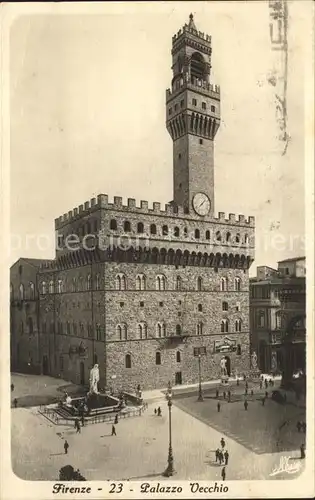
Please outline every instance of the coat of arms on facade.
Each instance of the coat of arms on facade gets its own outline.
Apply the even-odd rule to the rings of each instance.
[[[235,352],[237,348],[236,345],[236,340],[232,339],[228,337],[224,337],[223,339],[217,340],[214,341],[214,353],[220,353]]]

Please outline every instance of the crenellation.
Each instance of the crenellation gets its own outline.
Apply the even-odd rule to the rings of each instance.
[[[248,223],[253,226],[255,225],[255,217],[253,216],[249,216],[248,219]]]
[[[136,200],[133,198],[128,198],[127,201],[128,208],[135,209],[136,207]]]
[[[122,201],[122,197],[118,196],[114,196],[114,203],[112,203],[118,207],[122,207],[123,205]]]
[[[160,213],[161,209],[161,205],[160,202],[153,202],[153,211],[157,213]]]
[[[73,216],[73,212],[71,209],[68,213],[68,220],[71,220]]]
[[[149,210],[148,207],[148,201],[142,200],[140,202],[140,206],[142,210],[148,211]]]
[[[84,204],[84,209],[85,211],[89,210],[90,206],[89,200],[88,202],[87,200]]]
[[[234,213],[229,213],[229,221],[233,223],[237,222],[236,221],[236,217]]]
[[[96,198],[93,198],[90,200],[90,204],[91,208],[95,206],[96,204]]]
[[[238,221],[242,223],[245,223],[245,216],[243,214],[239,214],[238,217]]]
[[[75,218],[78,214],[78,208],[74,208],[73,210],[74,216]]]
[[[82,203],[80,206],[79,204],[79,213],[82,213],[84,211],[84,207]]]
[[[223,221],[227,220],[225,218],[225,212],[220,212],[219,211],[218,216],[219,221]]]
[[[169,204],[165,204],[165,211],[167,215],[173,215],[177,213],[175,211],[174,213],[174,208],[173,206]]]
[[[108,195],[104,194],[99,194],[97,197],[97,202],[98,206],[102,208],[106,208],[108,204]]]

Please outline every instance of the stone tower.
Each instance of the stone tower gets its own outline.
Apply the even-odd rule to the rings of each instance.
[[[175,205],[184,207],[184,211],[201,217],[214,215],[214,139],[220,124],[220,91],[219,86],[210,84],[211,66],[211,37],[197,30],[191,13],[189,22],[172,38],[172,64],[173,76],[171,89],[167,89],[166,96],[166,125],[173,141],[173,201]]]

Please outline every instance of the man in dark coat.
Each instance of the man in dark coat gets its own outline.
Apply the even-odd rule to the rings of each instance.
[[[65,440],[64,447],[65,454],[67,454],[68,453],[69,445],[67,441],[68,440]]]
[[[244,407],[246,412],[248,408],[248,403],[246,399],[244,402]]]
[[[220,397],[219,396],[219,391],[220,390],[216,389],[216,398]]]
[[[220,441],[220,442],[222,449],[225,448],[225,443],[226,445],[224,438],[222,437]]]
[[[220,458],[220,451],[218,447],[215,452],[216,463],[217,462],[218,462]]]
[[[118,414],[116,414],[115,417],[114,423],[115,425],[118,424]]]
[[[222,480],[225,481],[226,477],[225,465],[222,469],[221,474]]]
[[[17,398],[14,398],[13,404],[14,402],[14,407],[17,408],[17,402],[18,404]]]
[[[305,459],[305,445],[303,444],[302,443],[300,447],[301,455],[301,459]]]
[[[112,425],[112,431],[111,435],[113,436],[114,434],[116,437],[116,430],[114,425]]]
[[[228,451],[227,450],[224,452],[225,464],[226,465],[228,465],[229,455]]]
[[[217,405],[217,411],[220,412],[220,408],[221,408],[220,402],[218,402]]]

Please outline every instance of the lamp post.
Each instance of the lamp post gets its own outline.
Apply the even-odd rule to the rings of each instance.
[[[172,391],[170,381],[168,384],[168,393],[166,394],[166,398],[168,402],[169,418],[169,441],[168,460],[168,464],[166,469],[163,474],[163,476],[169,477],[173,475],[175,471],[174,468],[173,462],[174,462],[173,456],[172,443],[172,423],[171,419],[172,401]]]
[[[199,354],[198,357],[199,376],[199,391],[198,400],[199,402],[203,402],[204,401],[202,392],[201,379],[201,354]]]

